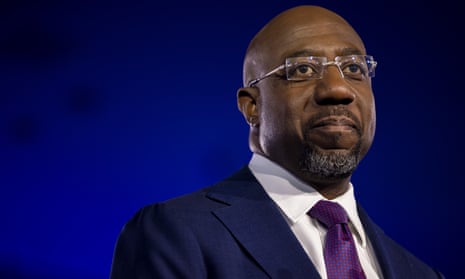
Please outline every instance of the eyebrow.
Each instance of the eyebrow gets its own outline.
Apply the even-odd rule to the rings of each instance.
[[[343,50],[342,48],[341,55],[362,55],[362,53],[359,49],[351,48],[344,48]]]
[[[287,56],[288,57],[295,57],[314,56],[319,56],[321,53],[321,51],[318,51],[310,49],[304,49],[292,53]],[[359,50],[354,48],[349,48],[344,48],[340,50],[337,51],[338,54],[344,56],[347,55],[360,55],[363,53]]]

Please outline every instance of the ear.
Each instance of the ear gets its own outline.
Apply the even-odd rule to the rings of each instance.
[[[257,102],[259,95],[258,88],[254,87],[244,87],[238,89],[237,94],[237,100],[238,108],[242,113],[246,121],[251,127],[256,127],[259,123]]]

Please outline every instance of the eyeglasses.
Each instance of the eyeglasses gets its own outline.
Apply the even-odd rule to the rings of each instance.
[[[286,79],[290,81],[300,81],[318,79],[322,78],[326,66],[333,65],[337,66],[342,78],[357,80],[361,80],[367,77],[374,77],[377,63],[372,56],[366,55],[349,55],[345,56],[336,56],[333,61],[328,61],[327,57],[310,56],[306,57],[293,57],[285,59],[285,63],[272,70],[261,77],[252,80],[247,84],[250,88],[262,80],[267,78],[277,73],[282,70],[285,70],[286,74]]]

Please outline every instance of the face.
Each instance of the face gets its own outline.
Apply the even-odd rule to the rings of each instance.
[[[253,150],[269,158],[305,181],[312,183],[316,183],[350,177],[356,167],[371,145],[375,128],[375,109],[370,77],[351,79],[342,77],[336,65],[330,65],[325,68],[322,79],[299,81],[287,81],[283,70],[261,81],[253,88],[248,89],[255,106],[248,111],[256,113],[256,121],[251,129],[251,145]],[[366,54],[362,41],[352,28],[343,20],[331,13],[309,10],[297,10],[274,21],[258,35],[256,42],[246,59],[245,77],[250,80],[266,73],[283,63],[287,57],[313,56],[322,56],[331,61],[337,56],[356,54]]]

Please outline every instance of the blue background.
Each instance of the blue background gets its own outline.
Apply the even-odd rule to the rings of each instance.
[[[108,278],[114,244],[121,227],[140,207],[204,187],[228,175],[249,161],[250,155],[247,140],[248,127],[236,107],[236,89],[242,85],[242,59],[249,40],[270,19],[282,10],[298,4],[313,3],[335,10],[348,20],[364,39],[369,53],[375,56],[379,64],[373,84],[377,104],[378,122],[375,143],[353,178],[359,201],[388,234],[450,278],[460,278],[463,270],[464,230],[463,134],[464,124],[463,9],[459,8],[460,1],[445,0],[438,3],[418,1],[250,1],[101,1],[39,1],[3,0],[0,5],[0,213],[0,278]]]

